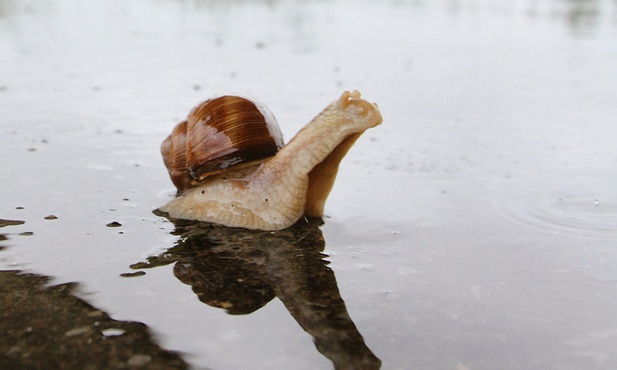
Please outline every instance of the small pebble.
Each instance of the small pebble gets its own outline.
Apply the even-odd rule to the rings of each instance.
[[[124,334],[125,332],[125,330],[116,328],[109,328],[111,329],[106,329],[101,332],[104,336],[108,337],[115,336],[119,336]]]
[[[151,362],[152,361],[152,357],[148,355],[142,354],[136,354],[129,358],[128,362],[127,360],[127,365],[130,366],[143,366]]]
[[[65,333],[66,338],[67,337],[71,337],[80,335],[88,333],[92,330],[91,329],[89,326],[85,326],[81,327],[75,328]]]
[[[110,227],[119,227],[123,225],[118,222],[114,221],[114,222],[109,223],[105,226]]]
[[[13,356],[19,353],[23,352],[23,348],[19,346],[12,346],[6,353],[6,355],[11,356]]]
[[[96,311],[93,311],[89,313],[88,314],[89,317],[99,317],[103,316],[103,312],[99,310],[94,310]]]
[[[119,275],[122,277],[133,277],[142,276],[146,274],[146,272],[142,271],[135,271],[137,272],[133,272],[123,273]]]

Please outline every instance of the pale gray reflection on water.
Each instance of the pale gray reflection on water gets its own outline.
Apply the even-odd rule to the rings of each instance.
[[[234,316],[200,302],[189,287],[174,277],[172,265],[147,270],[145,276],[121,278],[131,263],[158,255],[176,242],[172,224],[150,214],[174,194],[159,153],[159,144],[194,105],[215,93],[234,92],[254,96],[270,106],[288,139],[343,90],[359,89],[365,98],[378,103],[385,122],[363,135],[343,162],[321,228],[327,242],[326,253],[350,319],[385,369],[540,369],[565,370],[617,368],[617,248],[617,152],[615,148],[617,104],[617,3],[612,0],[459,0],[327,1],[90,0],[26,2],[3,0],[0,9],[0,219],[25,221],[3,232],[0,267],[56,277],[54,283],[79,282],[85,299],[117,320],[142,321],[150,327],[163,348],[180,352],[194,368],[330,369],[332,362],[319,353],[279,298],[249,315]]]

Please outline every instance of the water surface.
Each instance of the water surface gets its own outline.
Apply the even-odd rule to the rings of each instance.
[[[202,303],[190,287],[174,276],[175,263],[144,270],[147,274],[128,278],[132,264],[160,255],[179,241],[174,224],[151,212],[174,195],[157,147],[194,105],[212,95],[229,91],[255,96],[272,108],[287,140],[345,89],[359,89],[366,99],[379,103],[384,125],[365,133],[343,162],[321,229],[326,257],[347,312],[365,344],[387,369],[605,369],[617,366],[617,247],[617,152],[615,148],[617,105],[617,4],[613,1],[487,1],[300,1],[137,1],[1,2],[0,13],[0,219],[25,221],[1,228],[0,269],[25,271],[54,277],[54,283],[79,282],[79,296],[116,319],[147,323],[161,347],[178,352],[195,368],[230,369],[327,369],[333,366],[278,297],[248,315],[228,315],[225,310]]]

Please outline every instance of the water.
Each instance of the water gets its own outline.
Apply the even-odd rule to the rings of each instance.
[[[370,350],[381,360],[385,369],[605,369],[617,366],[617,249],[617,157],[614,121],[617,116],[617,4],[613,1],[460,1],[322,2],[174,1],[143,0],[131,2],[2,2],[0,10],[0,218],[26,222],[1,228],[0,268],[24,270],[55,277],[54,282],[80,282],[80,296],[117,319],[146,322],[164,348],[179,351],[196,368],[331,368],[331,362],[316,350],[311,339],[277,297],[251,315],[233,316],[200,302],[190,288],[175,277],[172,264],[145,270],[145,275],[128,278],[119,275],[135,271],[128,266],[164,252],[177,241],[172,223],[151,213],[174,194],[157,148],[176,122],[184,118],[192,106],[211,95],[229,91],[256,96],[273,110],[287,139],[345,89],[359,89],[366,99],[378,102],[385,124],[364,134],[345,159],[328,203],[323,233],[326,254],[349,315]]]

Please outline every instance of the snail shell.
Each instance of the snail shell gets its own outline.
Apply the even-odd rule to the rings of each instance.
[[[185,193],[207,177],[260,162],[275,155],[283,145],[283,137],[275,117],[267,107],[253,99],[236,96],[224,95],[207,100],[194,108],[186,120],[179,123],[161,145],[161,151],[170,176],[180,195]]]

